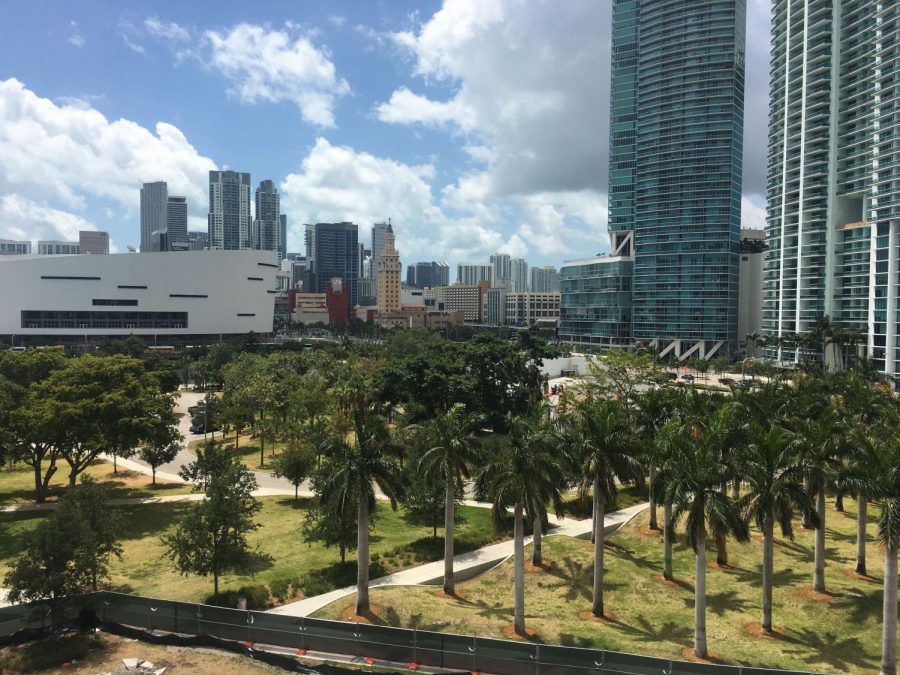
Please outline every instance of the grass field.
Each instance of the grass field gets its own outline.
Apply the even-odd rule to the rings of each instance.
[[[84,472],[111,488],[111,498],[144,497],[183,494],[190,493],[190,486],[180,483],[165,482],[158,478],[155,486],[151,484],[151,477],[135,472],[119,468],[118,473],[113,473],[113,463],[98,459]],[[32,468],[19,462],[0,466],[0,506],[33,503],[35,499],[34,476]],[[57,471],[51,480],[48,501],[54,501],[68,488],[68,465],[60,458],[57,462]]]
[[[267,438],[264,452],[265,466],[260,466],[260,448],[259,439],[250,435],[241,435],[239,443],[238,454],[243,464],[252,471],[262,473],[272,473],[271,459],[286,447],[286,443],[277,440],[273,445],[271,439]],[[226,435],[223,442],[221,435],[217,433],[215,440],[219,444],[223,443],[233,447],[235,438],[233,434]],[[205,442],[201,439],[190,442],[187,448],[194,453]]]
[[[301,539],[300,525],[310,504],[309,500],[294,500],[287,497],[261,498],[263,508],[258,517],[262,527],[250,536],[250,542],[269,558],[260,561],[254,575],[226,575],[220,581],[220,590],[236,589],[247,585],[266,584],[283,602],[299,596],[295,590],[305,588],[309,596],[354,583],[356,576],[355,553],[348,553],[346,564],[340,565],[338,549],[327,549],[319,544],[308,544]],[[125,550],[124,561],[112,561],[110,590],[187,601],[199,601],[212,594],[212,579],[179,576],[169,560],[164,559],[160,536],[172,528],[177,517],[190,504],[170,503],[117,508],[122,513],[121,538]],[[372,578],[441,558],[443,551],[443,538],[433,539],[429,526],[410,523],[402,511],[392,512],[387,505],[380,505],[371,538]],[[461,520],[457,526],[457,551],[462,552],[475,549],[507,536],[492,533],[489,510],[463,506],[458,511]],[[21,533],[35,525],[46,513],[0,514],[0,577],[4,576],[19,549]]]
[[[846,513],[833,512],[830,503],[826,527],[826,582],[830,599],[810,600],[802,592],[811,588],[813,569],[813,532],[798,530],[795,542],[782,542],[775,548],[775,582],[773,619],[781,639],[752,637],[747,629],[760,621],[760,575],[762,548],[756,532],[752,542],[741,546],[729,541],[730,569],[715,566],[715,550],[708,551],[711,566],[707,578],[709,648],[725,663],[834,672],[877,672],[880,659],[883,554],[874,542],[877,507],[869,506],[868,571],[872,579],[858,579],[849,574],[855,560],[855,502],[845,499]],[[592,547],[589,542],[562,537],[548,537],[543,544],[545,558],[552,562],[547,571],[526,574],[526,625],[537,633],[537,640],[548,643],[603,648],[679,659],[693,638],[693,555],[680,536],[674,552],[674,572],[679,584],[667,585],[656,579],[661,572],[662,548],[660,536],[640,533],[647,523],[646,511],[613,536],[606,555],[606,608],[614,620],[597,623],[583,620],[578,615],[591,609]],[[501,637],[512,623],[513,569],[510,561],[477,578],[457,585],[463,599],[438,598],[431,587],[376,588],[371,591],[371,602],[382,610],[375,622],[440,631]],[[351,596],[322,609],[316,616],[333,619],[356,600]]]

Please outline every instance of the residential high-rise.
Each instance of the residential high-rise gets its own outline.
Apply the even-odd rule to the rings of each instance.
[[[342,293],[351,309],[357,304],[358,290],[357,282],[358,276],[358,226],[350,222],[320,223],[306,225],[307,261],[307,270],[304,281],[304,292],[326,292],[327,284],[335,278],[342,278]]]
[[[401,308],[400,298],[402,265],[397,251],[395,247],[395,240],[391,224],[388,223],[384,236],[384,243],[379,256],[377,274],[377,304],[379,313],[386,314],[399,312]]]
[[[427,262],[418,262],[408,267],[407,284],[419,288],[431,288],[449,285],[449,267],[447,263],[443,261],[431,261]]]
[[[769,133],[768,196],[763,332],[777,338],[808,331],[826,314],[840,327],[861,332],[862,348],[878,370],[892,375],[900,373],[900,150],[897,127],[900,122],[900,25],[897,2],[878,0],[797,0],[775,3],[772,40]],[[788,362],[799,358],[792,348],[770,354]],[[834,348],[825,356],[829,364],[837,359]]]
[[[416,276],[416,265],[412,264],[407,266],[407,270],[406,285],[410,287],[417,287]]]
[[[522,293],[528,291],[528,273],[529,267],[526,261],[521,258],[512,258],[510,261],[510,292]]]
[[[373,224],[371,229],[372,239],[372,253],[371,268],[373,276],[377,272],[380,253],[384,245],[384,239],[389,223],[385,222]]]
[[[530,267],[530,291],[539,293],[554,292],[559,292],[559,276],[555,267],[551,266],[540,267]]]
[[[251,223],[250,174],[231,171],[209,171],[209,204],[208,225],[210,248],[218,250],[237,250],[251,248]]]
[[[562,285],[562,291],[580,294],[576,306],[562,298],[560,336],[564,339],[585,338],[581,328],[588,325],[605,332],[590,335],[588,341],[608,345],[627,333],[629,344],[654,344],[662,355],[713,357],[736,352],[743,131],[743,105],[746,1],[740,0],[613,0],[611,118],[609,162],[609,230],[612,254],[605,263],[595,259],[564,267],[564,272],[580,291]],[[607,279],[631,271],[631,283],[613,282],[603,298],[585,296],[584,280],[592,277]],[[629,326],[611,325],[607,319],[627,314]],[[625,304],[615,308],[607,304],[613,297]],[[584,314],[585,307],[593,307],[594,316]],[[619,296],[627,285],[630,298]],[[598,320],[601,306],[606,320]]]
[[[492,275],[491,280],[494,285],[507,284],[511,281],[511,255],[496,253],[489,258],[492,269]]]
[[[83,230],[79,232],[79,252],[82,254],[109,254],[109,234],[104,231],[85,231]]]
[[[183,251],[190,250],[190,243],[188,238],[187,219],[187,204],[185,196],[178,196],[170,195],[167,199],[166,251]]]
[[[281,243],[280,238],[281,228],[280,197],[273,181],[269,180],[262,180],[255,192],[255,218],[252,222],[251,229],[251,247],[257,250],[268,250],[278,252],[279,260],[281,259]]]
[[[476,263],[474,264],[462,263],[457,264],[457,274],[456,283],[467,285],[476,285],[483,281],[491,282],[493,279],[493,266],[488,263]]]
[[[167,183],[163,181],[144,183],[140,192],[140,251],[144,253],[152,251],[152,240],[153,232],[165,231],[167,227],[167,206],[168,194]]]
[[[502,325],[506,323],[506,299],[509,292],[509,285],[502,283],[492,287],[485,292],[483,298],[483,319],[484,323],[494,325]]]

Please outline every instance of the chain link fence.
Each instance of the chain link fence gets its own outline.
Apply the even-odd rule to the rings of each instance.
[[[809,675],[805,672],[696,663],[603,650],[541,644],[374,625],[342,622],[155,599],[109,592],[99,592],[83,596],[69,604],[67,616],[110,626],[130,626],[156,635],[167,634],[203,636],[250,645],[256,644],[421,665],[454,670],[484,673],[557,675],[594,673],[632,675]],[[28,606],[0,607],[0,643],[22,641],[40,629],[44,612]]]

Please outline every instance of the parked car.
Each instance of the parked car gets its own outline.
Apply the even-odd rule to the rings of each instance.
[[[667,380],[672,381],[677,381],[678,377],[676,373],[667,373],[666,376]]]
[[[693,382],[695,378],[694,377],[693,375],[689,374],[685,374],[680,378],[684,381],[689,382]]]
[[[731,386],[736,384],[736,381],[734,379],[727,377],[723,377],[718,379],[720,384]]]

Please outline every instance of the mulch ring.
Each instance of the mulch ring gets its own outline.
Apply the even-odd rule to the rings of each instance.
[[[651,528],[647,525],[643,525],[639,530],[642,535],[649,536],[662,536],[663,532],[662,528]]]
[[[650,577],[659,583],[660,583],[670,587],[673,587],[693,593],[695,589],[693,585],[686,581],[677,579],[668,580],[661,574],[654,574]]]
[[[786,640],[787,638],[784,628],[775,626],[774,625],[771,631],[764,631],[758,622],[755,622],[744,625],[744,634],[750,637],[772,640]]]
[[[578,614],[580,620],[603,624],[610,623],[621,623],[616,615],[606,611],[604,612],[603,616],[599,617],[595,616],[591,611],[583,611]]]
[[[844,568],[843,572],[846,576],[850,578],[855,579],[866,581],[874,583],[882,583],[882,579],[867,574],[865,575],[858,574],[856,571],[849,568]]]
[[[537,573],[546,572],[557,566],[554,561],[543,558],[541,563],[538,565],[534,565],[530,559],[524,562],[524,570],[528,573]]]
[[[695,655],[693,646],[683,648],[682,652],[682,656],[685,660],[696,663],[723,664],[725,663],[715,652],[709,651],[707,658],[701,658]]]
[[[503,635],[508,639],[519,641],[526,640],[533,641],[539,638],[537,632],[530,628],[526,624],[524,634],[520,634],[515,631],[514,624],[509,624],[503,628]]]
[[[829,602],[835,598],[836,594],[827,591],[823,593],[817,592],[810,587],[805,586],[797,589],[796,588],[795,595],[804,600],[815,602]]]
[[[437,597],[446,599],[459,600],[463,600],[466,598],[466,594],[460,590],[456,589],[453,594],[446,594],[442,588],[439,588],[433,592]]]
[[[355,602],[342,611],[339,617],[341,621],[345,621],[370,624],[381,624],[385,623],[384,618],[384,611],[380,606],[370,603],[370,611],[363,615],[357,615]]]

